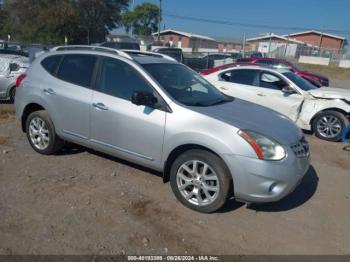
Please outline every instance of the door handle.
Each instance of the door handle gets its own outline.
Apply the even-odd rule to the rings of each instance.
[[[258,96],[263,96],[261,97],[267,96],[265,94],[261,93],[257,93]]]
[[[43,90],[44,92],[45,93],[49,95],[54,95],[57,93],[51,88],[47,88],[49,89],[45,89]]]
[[[108,107],[104,105],[105,104],[98,102],[100,103],[93,103],[93,107],[94,107],[99,110],[104,110],[104,111],[108,110]]]

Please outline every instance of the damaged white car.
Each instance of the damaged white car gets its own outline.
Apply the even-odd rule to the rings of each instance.
[[[349,123],[350,103],[350,89],[331,88],[325,87],[317,88],[302,78],[290,71],[286,70],[278,70],[257,66],[245,66],[241,67],[228,68],[205,76],[206,79],[217,87],[222,92],[228,95],[249,101],[272,109],[285,115],[297,123],[300,128],[306,130],[313,131],[317,137],[330,141],[340,141],[342,133]]]

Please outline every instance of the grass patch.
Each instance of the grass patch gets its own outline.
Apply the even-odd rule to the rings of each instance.
[[[300,63],[296,63],[299,65],[304,69],[312,72],[321,74],[330,78],[330,79],[345,80],[349,80],[350,82],[350,69],[345,68],[341,68],[336,65],[332,64],[328,66],[316,65]]]

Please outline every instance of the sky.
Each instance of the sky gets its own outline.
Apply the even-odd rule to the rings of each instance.
[[[350,38],[350,0],[163,0],[163,13],[164,11],[162,26],[167,28],[215,37],[236,38],[241,38],[245,32],[247,38],[255,36],[261,33],[273,32],[277,34],[286,34],[294,32],[307,31],[297,29],[323,29],[323,31],[348,38]],[[234,25],[217,24],[194,20],[189,18],[197,18],[213,20],[224,22],[234,23]],[[134,0],[134,6],[143,2],[151,2],[159,5],[159,0]],[[174,17],[173,16],[182,16],[182,19]]]

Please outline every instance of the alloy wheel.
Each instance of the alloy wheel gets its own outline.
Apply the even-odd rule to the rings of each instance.
[[[208,164],[202,161],[196,160],[190,160],[181,165],[177,173],[176,179],[178,188],[182,196],[189,202],[197,206],[204,206],[209,205],[215,201],[218,197],[220,188],[219,181],[218,177],[212,167]]]
[[[29,127],[29,135],[32,143],[36,148],[40,150],[44,150],[49,146],[50,140],[49,131],[45,121],[38,117],[34,117],[30,122]]]
[[[323,137],[328,138],[332,138],[336,137],[341,133],[342,127],[340,120],[336,117],[332,115],[325,115],[318,120],[317,125],[317,129],[320,135],[321,134]]]

